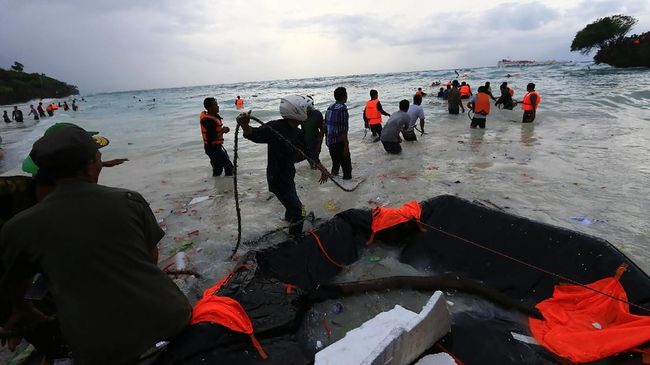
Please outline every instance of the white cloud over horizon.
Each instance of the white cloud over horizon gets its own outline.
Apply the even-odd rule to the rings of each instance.
[[[558,0],[540,1],[498,1],[487,3],[476,0],[464,0],[462,11],[452,2],[436,2],[407,6],[386,0],[376,1],[358,0],[354,2],[338,0],[279,4],[260,0],[237,2],[188,0],[184,2],[143,0],[120,1],[44,0],[29,1],[0,0],[0,67],[7,67],[15,61],[23,62],[26,72],[40,72],[79,86],[82,92],[146,89],[277,79],[488,66],[493,66],[501,58],[548,60],[584,60],[589,58],[568,51],[576,31],[598,18],[623,12],[640,20],[633,32],[650,31],[650,3],[639,0],[601,0],[570,3]]]

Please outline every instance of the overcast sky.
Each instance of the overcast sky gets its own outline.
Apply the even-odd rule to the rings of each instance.
[[[633,32],[650,31],[650,0],[612,0],[578,1],[557,0],[519,1],[448,0],[423,2],[387,0],[248,1],[194,0],[175,1],[169,0],[0,0],[0,67],[6,68],[17,60],[23,63],[27,72],[39,72],[79,86],[82,93],[199,85],[277,79],[486,66],[494,66],[501,58],[545,60],[586,60],[591,59],[569,51],[569,46],[576,32],[597,18],[620,13],[635,16],[639,21]]]

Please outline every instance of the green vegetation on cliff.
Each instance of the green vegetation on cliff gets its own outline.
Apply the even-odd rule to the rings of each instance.
[[[585,55],[590,53],[594,49],[599,49],[593,59],[597,63],[605,63],[617,67],[650,67],[650,31],[639,35],[625,36],[638,21],[633,17],[624,15],[614,15],[609,17],[599,19],[588,25],[577,33],[571,45],[571,51],[579,51]]]
[[[34,99],[41,98],[61,98],[73,95],[78,94],[78,90],[76,86],[48,77],[43,74],[22,72],[22,64],[15,62],[10,70],[0,69],[0,105],[24,102]]]

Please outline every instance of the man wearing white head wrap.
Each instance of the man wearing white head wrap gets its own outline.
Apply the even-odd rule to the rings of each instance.
[[[294,163],[299,162],[304,158],[296,152],[295,148],[305,151],[305,142],[303,133],[298,127],[301,122],[305,121],[313,108],[313,100],[304,96],[292,95],[281,99],[279,109],[283,119],[270,121],[261,127],[253,127],[249,126],[250,118],[250,112],[241,114],[236,118],[243,131],[243,136],[253,142],[258,143],[268,144],[267,155],[267,180],[270,192],[274,193],[285,208],[285,219],[291,223],[289,233],[296,236],[302,233],[302,226],[304,213],[302,204],[297,194],[294,181],[295,173]],[[327,180],[326,175],[321,175],[321,183]],[[285,141],[276,134],[281,134]]]

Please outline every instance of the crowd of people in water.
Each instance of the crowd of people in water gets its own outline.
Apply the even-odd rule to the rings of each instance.
[[[37,106],[35,109],[33,104],[30,105],[30,110],[28,114],[28,117],[33,115],[33,120],[38,121],[42,118],[54,116],[54,112],[61,108],[64,112],[72,109],[75,113],[78,109],[77,100],[73,98],[70,105],[65,101],[62,102],[58,101],[49,103],[44,109],[43,102],[39,101]],[[11,118],[10,118],[6,110],[3,111],[3,121],[8,124],[13,122],[20,123],[24,123],[24,115],[17,105],[13,107]],[[85,97],[81,97],[81,101],[85,101]]]
[[[255,143],[268,144],[267,180],[270,192],[274,193],[286,210],[285,218],[290,224],[290,232],[297,234],[301,233],[304,210],[295,188],[295,163],[305,158],[297,150],[304,151],[311,168],[321,170],[321,183],[342,173],[342,180],[352,180],[352,167],[348,137],[349,117],[347,106],[348,96],[345,87],[338,87],[333,91],[334,101],[327,109],[325,115],[315,107],[311,96],[293,95],[281,99],[279,109],[282,119],[269,122],[262,127],[250,127],[250,113],[241,113],[236,120],[244,132],[244,137]],[[366,101],[363,116],[366,131],[370,131],[373,142],[381,142],[385,151],[390,154],[400,154],[402,150],[401,143],[405,141],[417,141],[417,133],[425,135],[425,114],[421,105],[426,93],[419,87],[412,97],[412,103],[406,99],[400,101],[396,112],[389,114],[380,103],[378,90],[369,90],[370,99]],[[465,113],[464,99],[471,114],[470,128],[485,128],[492,101],[499,107],[511,110],[517,105],[513,98],[514,92],[504,81],[500,88],[501,94],[498,100],[493,94],[488,81],[473,94],[469,84],[455,80],[447,82],[446,89],[440,88],[437,97],[447,102],[449,114]],[[233,165],[224,146],[224,135],[231,130],[223,124],[223,119],[219,114],[219,106],[215,98],[206,98],[199,118],[205,153],[209,158],[214,176],[232,176]],[[528,83],[526,93],[521,102],[523,112],[522,123],[533,123],[541,99],[533,83]],[[329,170],[321,163],[320,156],[323,140],[329,151],[332,166]],[[243,109],[244,101],[238,95],[235,103],[236,109]],[[389,117],[384,125],[383,117]]]
[[[127,159],[102,160],[101,148],[108,144],[106,139],[70,123],[56,123],[48,128],[42,137],[34,143],[31,151],[23,163],[23,170],[33,176],[0,176],[0,337],[13,351],[23,338],[48,355],[48,359],[73,358],[75,364],[133,364],[150,358],[144,355],[160,350],[159,342],[171,340],[192,323],[196,323],[189,301],[163,270],[158,267],[158,243],[164,234],[145,199],[137,192],[97,184],[102,168],[119,165]],[[289,234],[302,235],[305,212],[295,186],[295,163],[306,159],[312,168],[320,171],[320,184],[332,179],[353,179],[348,133],[349,129],[348,96],[346,88],[338,86],[333,92],[333,101],[324,114],[315,107],[312,96],[293,95],[282,98],[279,104],[280,118],[252,127],[250,111],[240,113],[235,119],[249,142],[267,145],[267,187],[285,208],[285,220],[289,222]],[[388,154],[400,154],[402,141],[417,141],[417,133],[425,136],[425,114],[421,103],[427,94],[420,87],[412,97],[412,103],[406,99],[400,100],[397,112],[389,113],[380,103],[378,90],[370,90],[363,113],[364,126],[370,131],[372,142],[380,142]],[[488,81],[473,94],[470,85],[454,80],[439,90],[437,97],[446,101],[450,115],[465,111],[464,100],[473,115],[470,128],[485,128],[492,100],[498,106],[508,109],[515,108],[512,89],[504,81],[499,99],[493,95]],[[210,161],[213,176],[233,176],[233,165],[223,144],[230,129],[224,125],[217,99],[209,97],[204,99],[199,119],[204,150]],[[541,99],[531,82],[521,102],[524,123],[532,122]],[[323,140],[329,151],[331,168],[326,168],[320,159]],[[235,321],[234,311],[226,311],[216,316],[228,323]],[[40,102],[30,113],[36,118],[45,116]],[[16,107],[11,120],[22,122],[22,112]],[[244,100],[237,96],[234,107],[243,110]],[[46,108],[57,111],[59,103],[50,103]],[[67,109],[66,101],[60,107]]]
[[[28,117],[33,115],[33,120],[37,121],[48,116],[50,117],[54,116],[54,112],[60,108],[67,112],[70,109],[76,112],[78,110],[78,106],[76,102],[76,98],[73,98],[70,106],[66,101],[61,102],[59,101],[49,103],[44,110],[42,99],[39,102],[36,109],[32,103],[29,110]],[[25,118],[23,112],[18,106],[14,106],[12,112],[11,117],[9,117],[7,110],[3,110],[3,121],[7,124],[14,122],[19,124],[23,124]],[[4,150],[0,145],[0,160],[4,159]],[[85,101],[85,97],[81,97],[81,101]],[[0,142],[3,140],[0,136]]]

